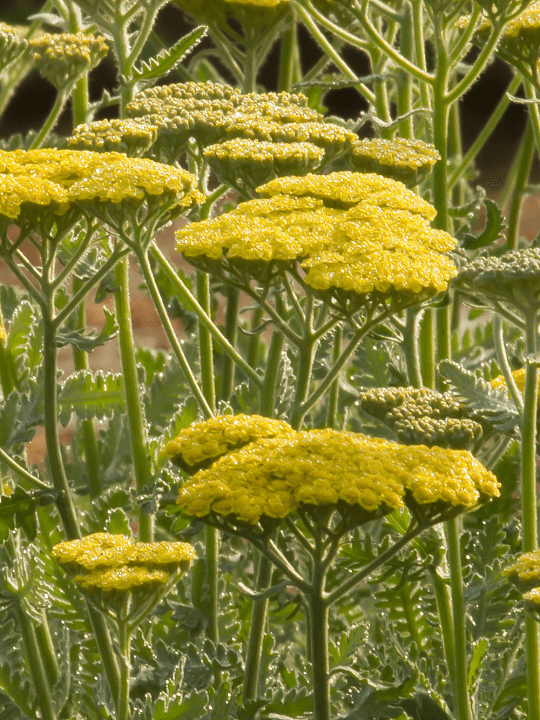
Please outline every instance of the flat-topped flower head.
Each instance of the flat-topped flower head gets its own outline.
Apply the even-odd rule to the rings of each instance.
[[[0,152],[0,181],[11,184],[15,188],[17,183],[28,190],[13,193],[5,198],[5,214],[15,219],[18,209],[24,201],[39,204],[48,204],[54,201],[59,205],[58,212],[63,212],[71,205],[88,207],[91,202],[93,212],[107,211],[109,220],[114,221],[114,208],[125,203],[135,209],[145,202],[151,203],[155,200],[163,204],[163,213],[175,214],[205,199],[198,190],[196,178],[186,171],[149,160],[130,158],[119,152],[100,153],[85,151],[47,149],[26,151],[22,150]]]
[[[330,430],[301,431],[292,436],[280,436],[251,443],[239,451],[222,457],[210,468],[194,475],[180,490],[178,502],[190,514],[203,518],[216,515],[250,525],[255,525],[265,518],[281,519],[302,507],[317,506],[334,506],[346,513],[351,506],[356,512],[356,525],[382,516],[406,502],[422,524],[429,524],[471,508],[499,494],[496,478],[467,452],[417,446],[406,447],[388,441],[353,433]]]
[[[207,147],[204,153],[211,168],[222,181],[233,186],[239,181],[248,189],[253,189],[259,185],[275,177],[280,177],[286,175],[299,175],[312,171],[323,161],[324,151],[311,143],[276,143],[260,141],[236,139]]]
[[[488,306],[493,302],[502,301],[521,310],[540,307],[540,248],[526,248],[518,250],[509,251],[498,257],[479,257],[461,269],[456,280],[456,287],[475,299],[478,303]]]
[[[157,128],[153,125],[132,120],[104,120],[80,125],[74,128],[72,137],[67,138],[71,148],[81,150],[94,150],[100,152],[116,151],[135,157],[140,155],[151,146],[157,137]]]
[[[522,598],[524,603],[524,606],[527,611],[532,613],[539,622],[540,620],[540,588],[535,588],[525,593],[524,593]]]
[[[214,102],[218,103],[216,107],[235,107],[241,94],[237,89],[228,85],[207,81],[209,82],[189,82],[172,84],[150,88],[139,93],[135,97],[126,107],[126,117],[137,117],[162,111],[169,106],[177,108],[183,105],[188,109],[207,109]],[[226,103],[224,106],[219,103]]]
[[[74,81],[78,76],[96,66],[106,54],[108,49],[103,37],[90,35],[81,32],[73,34],[66,33],[58,34],[44,34],[30,41],[30,45],[36,66],[41,74],[59,88]]]
[[[180,432],[178,436],[166,444],[162,452],[163,456],[169,459],[190,474],[210,465],[223,455],[238,449],[258,439],[278,436],[291,436],[295,433],[286,422],[260,416],[239,414],[219,416],[203,422],[195,423]]]
[[[347,155],[347,162],[353,171],[377,173],[400,181],[409,186],[416,185],[428,176],[434,164],[440,159],[440,155],[435,146],[420,140],[399,138],[392,140],[378,139],[365,139],[356,141]]]
[[[522,593],[529,591],[535,588],[540,588],[540,550],[534,550],[534,551],[522,554],[516,561],[503,572],[517,587]]]
[[[20,29],[2,22],[0,22],[0,73],[18,56],[24,51],[28,44],[26,40],[21,35]]]
[[[349,171],[340,171],[325,175],[309,174],[303,177],[290,177],[276,179],[257,189],[260,194],[267,196],[282,194],[298,196],[309,196],[322,199],[343,208],[348,208],[361,203],[396,209],[401,209],[424,216],[427,220],[433,220],[437,211],[427,202],[400,182],[372,173],[357,173]]]
[[[258,30],[260,26],[264,27],[269,23],[276,20],[276,14],[286,12],[290,0],[208,0],[204,4],[197,0],[174,0],[176,5],[200,22],[208,23],[212,29],[217,25],[226,30],[230,29],[228,23],[229,19],[235,19],[245,26],[249,25],[251,30]]]
[[[169,589],[179,573],[186,571],[196,554],[192,546],[183,542],[165,542],[149,543],[137,542],[126,536],[101,532],[91,534],[81,539],[63,542],[53,547],[52,554],[65,571],[71,575],[81,591],[101,610],[104,606],[116,613],[129,602],[132,613],[136,614],[142,608],[148,607],[149,600],[155,604]]]

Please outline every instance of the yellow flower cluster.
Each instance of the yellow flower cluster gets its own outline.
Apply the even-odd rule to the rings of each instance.
[[[235,89],[213,83],[184,83],[143,91],[126,107],[126,113],[129,117],[142,119],[158,128],[158,143],[153,151],[160,152],[162,146],[174,144],[180,150],[191,136],[204,146],[236,138],[257,141],[290,143],[307,142],[317,145],[327,154],[345,151],[358,139],[356,135],[337,125],[323,122],[322,116],[307,106],[306,96],[286,93],[253,93],[243,94]]]
[[[219,26],[225,30],[229,30],[228,19],[233,18],[243,23],[249,23],[251,30],[261,23],[265,24],[273,19],[274,14],[288,6],[289,0],[207,0],[203,3],[198,0],[174,0],[176,5],[194,17],[197,21]]]
[[[178,503],[194,516],[204,517],[212,513],[232,517],[249,524],[257,524],[262,516],[281,519],[304,505],[332,506],[341,503],[358,507],[365,512],[363,521],[378,517],[406,503],[426,522],[436,515],[451,514],[475,507],[479,503],[499,494],[497,479],[468,452],[421,446],[403,446],[387,441],[358,434],[327,429],[300,432],[252,442],[239,451],[224,455],[208,469],[199,471],[180,490]]]
[[[347,157],[350,166],[354,171],[379,173],[401,181],[408,185],[416,185],[427,176],[436,162],[441,158],[437,149],[431,144],[416,139],[412,140],[401,138],[396,138],[392,140],[378,138],[358,140],[354,143]]]
[[[524,393],[526,372],[526,367],[523,367],[511,373],[513,377],[517,387],[521,393]],[[507,389],[506,381],[503,375],[501,375],[491,380],[491,386],[495,389]]]
[[[536,550],[524,554],[519,557],[516,562],[505,570],[505,574],[518,588],[521,592],[525,592],[535,588],[540,587],[540,550]]]
[[[57,204],[59,212],[64,212],[70,203],[94,200],[116,204],[131,200],[143,200],[149,196],[173,194],[177,206],[188,207],[205,199],[196,188],[196,178],[186,171],[147,160],[130,158],[120,153],[98,153],[86,151],[46,149],[42,150],[0,151],[0,186],[3,191],[0,195],[0,213],[14,219],[19,216],[22,204],[40,205]]]
[[[72,137],[68,138],[68,143],[72,148],[82,150],[94,150],[102,152],[118,151],[130,155],[139,155],[154,142],[157,136],[157,130],[154,126],[131,120],[122,120],[115,119],[92,122],[75,127]]]
[[[525,10],[506,24],[503,33],[503,37],[517,37],[520,33],[530,31],[538,31],[540,28],[540,0],[530,3]],[[477,31],[480,32],[491,29],[492,25],[490,21],[486,16],[482,16]],[[465,29],[470,19],[469,14],[458,19],[455,26],[460,29]]]
[[[285,422],[260,416],[239,414],[219,416],[207,421],[196,423],[181,431],[177,437],[166,444],[162,452],[163,456],[170,459],[184,469],[191,473],[198,471],[203,465],[213,462],[226,453],[237,450],[256,439],[274,437],[278,435],[294,435],[292,428]]]
[[[205,256],[218,260],[224,253],[228,257],[262,261],[302,259],[302,267],[307,270],[306,283],[317,290],[336,288],[361,294],[393,290],[417,293],[426,290],[431,293],[445,290],[449,281],[457,272],[453,262],[443,254],[455,246],[456,240],[446,232],[431,228],[428,221],[434,217],[435,211],[431,205],[397,181],[378,175],[347,172],[338,172],[325,175],[278,178],[257,189],[259,193],[270,196],[267,200],[254,200],[241,204],[234,210],[215,219],[195,223],[177,232],[177,249],[187,257]]]
[[[176,542],[140,543],[125,536],[99,532],[87,536],[80,540],[65,541],[53,547],[52,554],[67,572],[74,575],[74,579],[82,588],[98,588],[104,590],[128,590],[143,586],[147,587],[158,584],[165,584],[171,575],[187,569],[191,560],[196,557],[194,549],[188,543]]]
[[[222,181],[234,186],[239,180],[249,188],[253,188],[277,176],[303,174],[314,169],[323,161],[324,151],[311,143],[278,143],[240,139],[235,139],[218,144],[209,146],[204,152],[211,168]]]
[[[82,73],[94,67],[106,55],[108,48],[103,37],[90,35],[81,32],[73,34],[44,34],[30,41],[30,46],[33,51],[34,60],[40,73],[57,87],[61,87],[73,81]]]

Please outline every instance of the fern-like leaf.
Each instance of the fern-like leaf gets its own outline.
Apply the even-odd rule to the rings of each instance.
[[[59,395],[60,421],[64,428],[69,422],[74,411],[80,419],[96,418],[100,419],[112,417],[114,412],[123,410],[125,406],[125,400],[122,375],[111,373],[105,375],[99,371],[94,374],[86,369],[72,374],[61,387]]]
[[[199,26],[182,38],[170,48],[164,50],[147,62],[143,61],[140,66],[133,69],[133,77],[135,81],[145,81],[158,79],[175,68],[188,53],[192,51],[207,34],[207,26]]]

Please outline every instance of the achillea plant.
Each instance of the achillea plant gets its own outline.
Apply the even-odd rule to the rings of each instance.
[[[50,0],[36,16],[0,14],[0,127],[30,72],[53,84],[56,98],[40,128],[0,140],[0,257],[4,265],[0,299],[0,718],[12,720],[272,720],[368,720],[391,717],[400,720],[540,720],[540,582],[537,516],[537,432],[539,375],[540,249],[521,236],[520,212],[540,143],[539,3],[526,0],[391,0],[144,0]],[[497,202],[484,193],[475,163],[503,115],[509,105],[522,104],[528,121]],[[495,57],[507,66],[508,86],[476,137],[463,130],[460,104]],[[140,345],[140,313],[130,294],[136,285],[154,307],[161,339],[151,349]],[[357,94],[346,118],[332,114],[334,91]],[[106,94],[97,90],[101,61],[112,63],[117,78]],[[160,232],[173,223],[178,252],[170,257]],[[32,465],[36,432],[45,439],[45,455]],[[96,329],[89,303],[103,304],[103,327]],[[117,361],[100,361],[102,345]]]

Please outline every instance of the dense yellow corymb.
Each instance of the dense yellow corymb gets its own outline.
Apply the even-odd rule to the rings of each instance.
[[[231,515],[246,523],[256,524],[262,517],[283,518],[303,504],[312,505],[332,505],[345,502],[377,517],[408,502],[418,506],[442,505],[458,509],[468,509],[499,493],[495,476],[487,470],[468,452],[421,446],[406,446],[358,434],[327,429],[303,432],[252,442],[241,450],[224,455],[208,469],[199,471],[180,490],[178,502],[192,515],[203,517],[213,512],[225,516]]]

